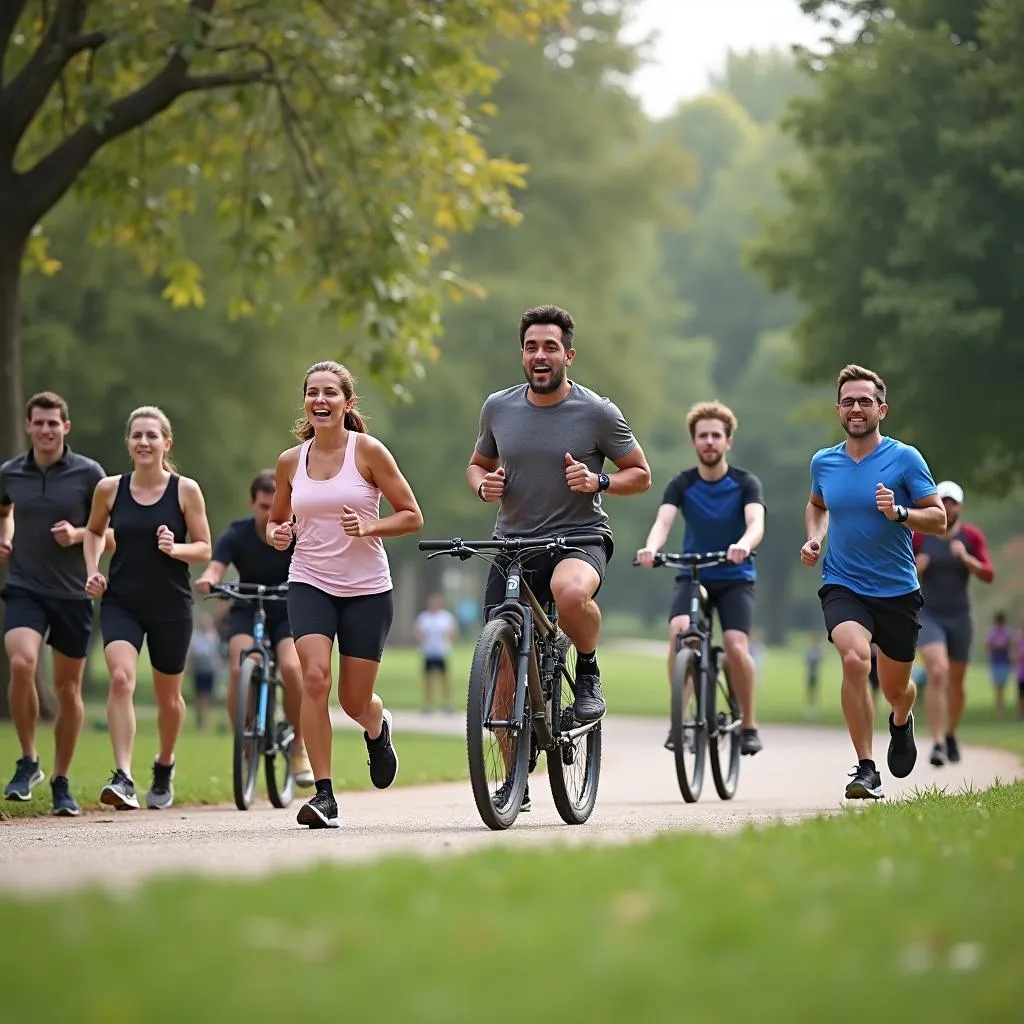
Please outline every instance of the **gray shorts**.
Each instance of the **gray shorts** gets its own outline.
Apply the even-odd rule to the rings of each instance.
[[[973,632],[973,625],[969,614],[949,616],[937,616],[928,612],[926,607],[921,614],[922,625],[918,640],[919,647],[929,644],[938,643],[944,644],[947,650],[949,660],[957,662],[965,662],[969,661]]]

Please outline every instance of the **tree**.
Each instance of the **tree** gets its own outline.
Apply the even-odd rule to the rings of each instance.
[[[1024,257],[1016,227],[1024,217],[1024,70],[1019,59],[1024,32],[1024,0],[959,2],[936,0],[826,4],[807,1],[808,12],[838,7],[843,39],[833,39],[826,53],[808,56],[819,89],[794,102],[787,126],[803,151],[804,161],[783,178],[786,206],[767,226],[751,258],[772,288],[798,297],[804,309],[794,332],[804,379],[830,381],[846,362],[866,363],[887,378],[893,407],[889,429],[922,447],[944,474],[992,494],[1005,494],[1024,478],[1024,426],[1017,410],[1017,381],[1024,372]]]
[[[231,300],[236,315],[273,303],[268,281],[275,275],[294,278],[305,302],[316,305],[358,334],[363,360],[373,374],[400,378],[412,370],[437,335],[439,290],[458,280],[435,265],[452,232],[469,228],[480,214],[514,220],[508,187],[521,184],[520,167],[487,157],[476,132],[481,100],[497,74],[477,54],[496,31],[514,36],[535,31],[563,7],[559,0],[294,0],[7,0],[0,9],[0,413],[0,457],[13,453],[21,434],[19,290],[25,260],[52,272],[58,267],[38,230],[43,219],[73,187],[93,211],[92,240],[132,246],[146,272],[167,280],[166,297],[176,306],[203,305],[203,273],[184,247],[183,224],[196,210],[196,184],[203,180],[217,184],[217,209],[203,226],[218,231],[237,281]]]
[[[791,54],[777,49],[765,51],[728,52],[722,75],[710,75],[711,88],[731,95],[755,122],[762,125],[770,124],[783,115],[792,97],[811,91],[811,79]]]

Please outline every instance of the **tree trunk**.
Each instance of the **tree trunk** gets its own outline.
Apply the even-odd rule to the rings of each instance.
[[[23,402],[20,339],[21,322],[19,296],[22,262],[28,235],[10,228],[9,223],[0,228],[0,462],[12,457],[21,449],[23,433]],[[50,722],[56,715],[56,698],[47,683],[43,658],[36,680],[42,718]],[[8,661],[4,655],[0,660],[0,720],[10,720],[8,693],[10,678]]]

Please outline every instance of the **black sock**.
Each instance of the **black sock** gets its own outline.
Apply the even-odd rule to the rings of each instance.
[[[330,778],[315,781],[315,787],[317,794],[324,793],[333,799],[334,796],[332,786],[332,782]]]
[[[578,652],[577,665],[577,671],[587,674],[598,674],[598,667],[596,659],[596,650],[588,653]]]
[[[875,763],[872,759],[859,759],[859,766],[865,768],[869,769],[872,771],[877,771]]]

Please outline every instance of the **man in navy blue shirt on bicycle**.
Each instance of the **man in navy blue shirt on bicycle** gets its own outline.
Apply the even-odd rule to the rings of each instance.
[[[637,552],[638,564],[649,567],[669,536],[678,512],[685,521],[683,553],[728,552],[728,563],[701,570],[700,579],[719,618],[732,683],[742,715],[741,752],[752,756],[762,749],[754,711],[755,665],[748,646],[755,604],[755,569],[751,555],[764,536],[765,507],[761,480],[744,469],[728,465],[727,454],[731,448],[738,421],[730,409],[717,401],[693,405],[687,416],[687,426],[699,461],[695,467],[682,471],[669,482],[644,547]],[[671,680],[677,635],[689,628],[689,570],[683,570],[679,575],[670,611],[669,675]],[[672,750],[671,735],[665,746]]]
[[[880,689],[890,705],[888,767],[894,777],[903,778],[912,772],[917,759],[913,711],[917,690],[911,678],[921,624],[922,599],[913,550],[912,532],[940,535],[946,530],[946,514],[929,468],[918,450],[879,432],[888,409],[885,384],[878,373],[850,364],[840,372],[837,382],[837,412],[847,439],[836,446],[820,450],[810,459],[811,492],[805,515],[806,541],[799,553],[803,564],[815,566],[828,536],[819,595],[828,636],[841,657],[843,669],[842,702],[844,716],[858,760],[845,790],[846,799],[881,799],[882,781],[872,757],[873,705],[868,689],[872,642],[878,646],[877,667]]]

